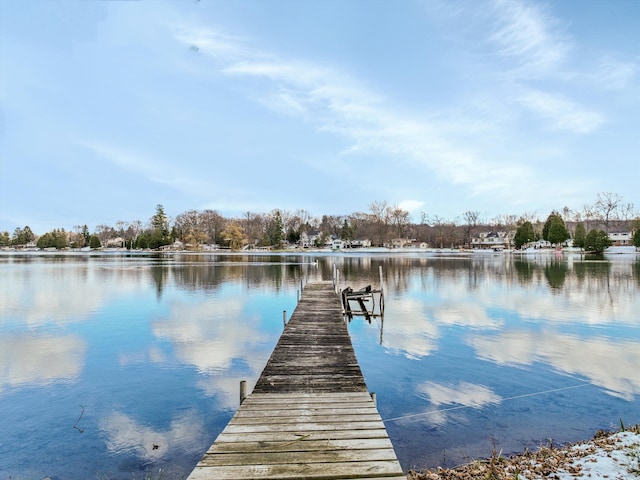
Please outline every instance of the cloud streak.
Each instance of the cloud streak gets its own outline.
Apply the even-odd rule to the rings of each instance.
[[[558,130],[564,130],[580,134],[584,134],[591,133],[605,123],[605,119],[603,115],[583,108],[571,101],[558,94],[552,94],[536,90],[528,90],[521,95],[517,100],[520,104],[531,111],[549,124],[551,129]]]
[[[492,3],[493,11],[497,16],[494,32],[489,36],[489,42],[497,47],[496,53],[501,57],[514,62],[515,66],[511,72],[519,77],[528,78],[548,75],[565,61],[571,49],[570,42],[557,31],[553,17],[547,14],[540,5],[535,5],[529,2],[514,0],[494,0]]]

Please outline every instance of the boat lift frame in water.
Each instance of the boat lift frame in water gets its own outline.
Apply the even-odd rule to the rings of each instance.
[[[354,316],[364,316],[366,320],[370,323],[372,318],[379,317],[383,317],[384,311],[384,295],[382,289],[372,289],[371,284],[361,289],[354,291],[350,286],[341,291],[341,295],[344,315],[348,316],[350,322]]]

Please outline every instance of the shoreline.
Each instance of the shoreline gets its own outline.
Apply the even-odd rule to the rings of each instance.
[[[257,255],[261,256],[274,255],[292,256],[297,255],[351,255],[374,254],[423,254],[427,256],[458,256],[462,257],[485,256],[507,256],[511,255],[522,257],[576,255],[580,256],[591,255],[613,256],[624,255],[640,256],[640,249],[633,246],[610,247],[601,254],[595,254],[568,247],[561,250],[549,249],[506,250],[496,251],[484,249],[426,248],[401,248],[373,247],[333,250],[328,248],[269,250],[245,250],[235,251],[228,249],[202,250],[129,250],[125,248],[73,249],[50,250],[32,249],[18,249],[10,247],[4,247],[0,249],[0,255],[85,255],[118,254],[134,255],[153,254],[171,255],[175,254],[190,255]]]
[[[502,456],[501,452],[493,451],[491,458],[476,460],[470,463],[449,469],[437,468],[436,470],[408,471],[407,480],[450,480],[455,479],[484,480],[488,479],[503,480],[511,479],[530,480],[544,478],[552,478],[560,480],[613,478],[619,480],[640,478],[640,424],[617,431],[606,432],[601,430],[596,433],[592,439],[558,447],[552,445],[544,446],[533,452],[528,451],[508,457]]]

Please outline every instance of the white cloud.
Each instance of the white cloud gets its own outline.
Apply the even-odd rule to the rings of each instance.
[[[552,94],[537,90],[530,89],[524,92],[517,100],[517,102],[550,123],[552,129],[559,130],[567,130],[576,133],[584,134],[593,132],[605,122],[604,116],[596,112],[590,111],[581,107],[575,103],[558,94]]]
[[[493,0],[493,11],[497,16],[497,26],[490,38],[491,42],[497,45],[497,52],[499,56],[516,61],[517,66],[514,70],[529,78],[548,74],[564,62],[570,49],[568,41],[557,30],[554,19],[546,13],[541,5],[530,2],[517,0]]]
[[[406,199],[408,200],[403,200],[399,202],[398,206],[402,209],[409,212],[410,214],[421,211],[425,205],[425,201],[416,200],[412,200]]]
[[[316,126],[318,130],[337,134],[351,142],[350,146],[342,151],[342,155],[361,154],[374,154],[392,158],[396,166],[419,170],[419,174],[435,173],[441,178],[454,184],[471,186],[477,194],[489,190],[495,195],[509,193],[513,184],[526,177],[531,178],[528,166],[515,167],[496,158],[490,160],[457,141],[459,125],[455,118],[446,118],[435,112],[430,114],[401,112],[391,106],[385,98],[373,92],[353,77],[341,71],[309,62],[285,59],[269,54],[242,49],[235,62],[227,58],[218,65],[222,73],[240,78],[258,78],[266,81],[257,86],[257,99],[266,107],[279,113],[297,117]],[[476,129],[482,130],[483,122],[472,122]],[[199,29],[193,38],[204,34]],[[185,35],[176,38],[185,42]],[[215,37],[215,33],[204,35]],[[230,47],[224,51],[234,51]]]
[[[603,58],[600,62],[595,73],[591,76],[601,88],[612,90],[622,90],[631,86],[640,68],[637,62],[621,61],[610,58]]]
[[[240,57],[250,56],[254,56],[259,53],[250,48],[245,38],[229,35],[207,28],[184,24],[180,24],[170,27],[175,39],[217,60],[236,60]]]

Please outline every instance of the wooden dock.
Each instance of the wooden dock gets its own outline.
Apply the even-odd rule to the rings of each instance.
[[[187,480],[239,479],[405,479],[381,418],[367,388],[354,352],[343,316],[340,299],[334,291],[332,282],[319,282],[306,285],[300,300],[254,389],[190,475]]]

